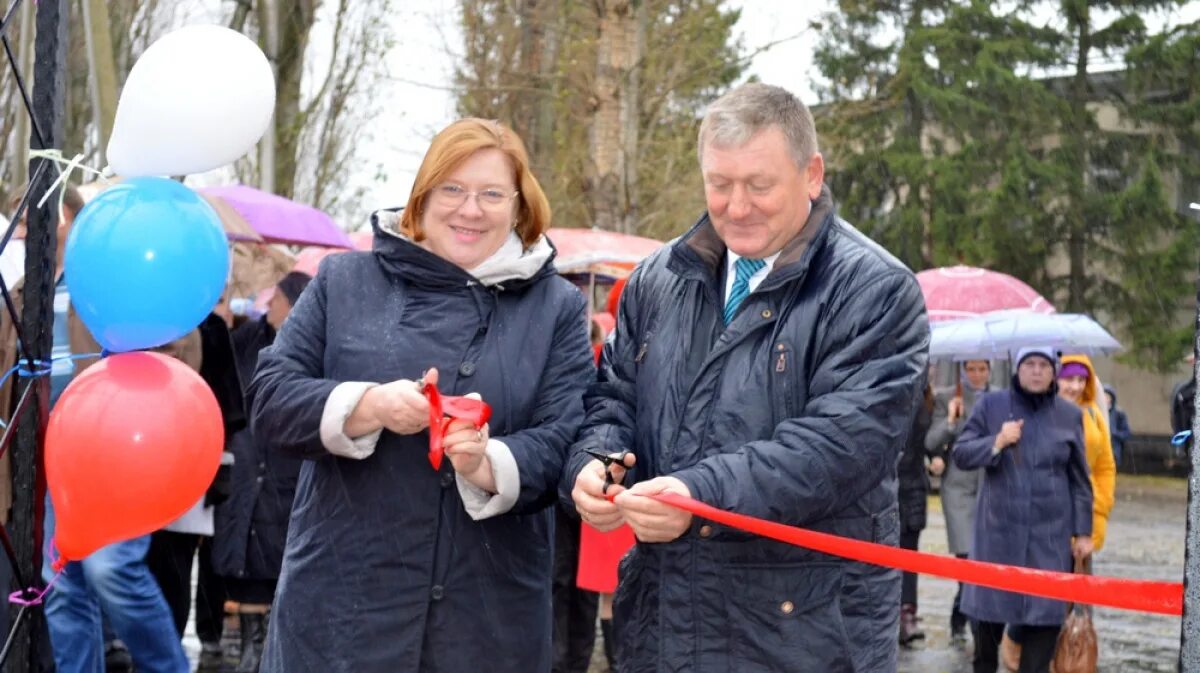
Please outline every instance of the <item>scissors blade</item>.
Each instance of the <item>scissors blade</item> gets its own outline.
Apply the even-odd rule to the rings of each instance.
[[[614,464],[618,459],[608,454],[590,449],[584,449],[584,452],[596,459],[602,461],[606,467],[607,466]]]

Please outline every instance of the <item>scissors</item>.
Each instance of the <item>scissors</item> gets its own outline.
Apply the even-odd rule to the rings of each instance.
[[[596,459],[601,461],[605,466],[605,482],[601,492],[607,495],[607,489],[613,485],[617,485],[624,486],[624,475],[619,482],[614,479],[611,468],[615,464],[625,466],[624,460],[632,452],[625,450],[614,456],[590,449],[584,449],[584,452]]]

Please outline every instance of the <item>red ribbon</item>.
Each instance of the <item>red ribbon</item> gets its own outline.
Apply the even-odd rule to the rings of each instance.
[[[469,420],[477,430],[489,421],[491,414],[491,407],[483,401],[461,396],[442,396],[434,384],[426,383],[422,391],[429,403],[430,421],[429,425],[430,445],[428,459],[435,470],[440,470],[444,453],[444,438],[449,425],[455,420]]]
[[[1183,585],[1179,583],[1127,579],[1048,571],[962,559],[913,551],[816,532],[720,510],[690,498],[672,493],[659,493],[648,497],[693,514],[738,530],[847,559],[910,572],[931,575],[999,590],[1071,602],[1176,616],[1182,615]]]

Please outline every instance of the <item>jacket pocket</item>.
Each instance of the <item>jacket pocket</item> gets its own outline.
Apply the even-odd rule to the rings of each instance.
[[[774,341],[771,346],[771,353],[768,359],[772,393],[772,404],[775,424],[799,415],[796,399],[796,372],[797,364],[794,350],[789,342],[783,341]]]
[[[658,324],[658,320],[656,317],[647,328],[643,331],[638,340],[638,345],[634,355],[634,364],[639,371],[645,362],[648,355],[653,344],[654,337]]]
[[[732,669],[741,673],[775,671],[794,671],[800,673],[853,673],[853,665],[839,599],[842,582],[841,564],[815,563],[792,565],[738,565],[725,567],[731,590],[727,605]]]

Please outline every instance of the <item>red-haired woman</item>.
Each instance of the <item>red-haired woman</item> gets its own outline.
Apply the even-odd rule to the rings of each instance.
[[[543,235],[551,213],[518,135],[498,122],[464,118],[439,132],[426,154],[405,209],[375,214],[373,251],[329,256],[282,328],[273,347],[262,353],[251,391],[253,432],[276,449],[308,459],[301,473],[262,668],[266,672],[508,671],[514,673],[550,671],[552,511],[562,463],[582,417],[582,393],[593,374],[583,295],[553,270],[553,249]],[[477,393],[492,407],[491,424],[478,429],[459,420],[449,426],[445,443],[447,459],[436,472],[427,460],[429,407],[416,381],[423,378],[450,396]]]

